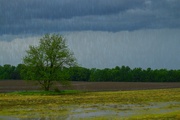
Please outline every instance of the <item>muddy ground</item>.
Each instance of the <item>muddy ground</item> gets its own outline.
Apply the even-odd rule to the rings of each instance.
[[[71,85],[67,87],[65,87],[58,83],[55,83],[56,86],[53,87],[52,90],[56,88],[61,89],[59,90],[70,89],[80,90],[91,91],[107,91],[124,90],[138,90],[155,89],[159,89],[176,88],[180,88],[180,82],[170,83],[163,83],[139,82],[71,82]],[[0,90],[1,94],[3,92],[24,91],[25,90],[39,90],[41,89],[39,85],[34,82],[29,81],[17,80],[0,80]]]

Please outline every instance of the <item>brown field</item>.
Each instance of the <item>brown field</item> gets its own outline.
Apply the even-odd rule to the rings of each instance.
[[[159,89],[176,88],[180,88],[180,82],[168,83],[163,83],[139,82],[71,82],[71,85],[67,87],[63,86],[58,83],[56,83],[56,86],[51,89],[57,88],[61,89],[59,90],[70,89],[80,90],[89,91],[107,91],[124,90],[138,90],[155,89]],[[33,90],[40,90],[40,88],[35,82],[19,80],[0,80],[0,92],[11,92],[16,91]]]

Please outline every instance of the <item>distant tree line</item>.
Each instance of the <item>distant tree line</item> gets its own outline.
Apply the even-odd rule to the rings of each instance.
[[[86,81],[99,82],[103,81],[104,82],[108,81],[121,82],[180,82],[180,70],[175,70],[159,69],[153,70],[150,68],[148,68],[145,70],[141,68],[137,68],[131,69],[131,68],[127,66],[123,66],[121,67],[117,66],[114,68],[97,69],[95,68],[89,69],[81,67],[75,67],[67,69],[66,72],[69,72],[70,77],[69,80],[74,81]]]
[[[59,78],[67,79],[71,81],[85,81],[98,82],[105,81],[124,82],[180,82],[180,70],[176,70],[158,69],[153,70],[150,68],[144,69],[140,68],[136,68],[132,69],[130,67],[126,66],[120,66],[122,67],[116,66],[115,68],[111,68],[99,69],[94,68],[90,69],[82,67],[72,67],[63,69],[59,69],[60,71],[59,75],[62,76]],[[27,78],[26,78],[28,73],[26,73],[26,66],[22,64],[16,65],[18,66],[13,66],[8,64],[4,64],[6,65],[0,66],[0,79],[2,80],[13,79],[11,80],[24,79],[29,79]]]
[[[10,64],[6,64],[2,66],[0,64],[0,79],[2,80],[4,80],[9,79],[7,80],[11,79],[14,80],[18,79],[22,79],[20,74],[21,68],[22,65],[20,64],[16,66],[8,65]]]

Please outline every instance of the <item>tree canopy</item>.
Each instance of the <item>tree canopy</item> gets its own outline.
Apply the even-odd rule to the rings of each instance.
[[[62,68],[74,66],[76,65],[76,61],[72,53],[66,44],[66,40],[63,36],[55,34],[49,35],[48,33],[41,38],[38,46],[29,46],[29,50],[26,51],[27,54],[23,59],[24,64],[26,69],[23,71],[27,73],[26,74],[27,79],[33,80],[37,80],[44,90],[48,91],[51,87],[53,85],[53,81],[59,80],[63,81],[61,79],[60,72],[64,69]]]

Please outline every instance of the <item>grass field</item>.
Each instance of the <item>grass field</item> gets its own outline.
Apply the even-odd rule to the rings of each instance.
[[[63,119],[70,119],[77,120],[81,119],[105,120],[118,119],[116,120],[123,119],[121,120],[128,119],[158,119],[165,120],[169,119],[176,120],[180,119],[180,88],[175,88],[173,89],[168,89],[146,90],[125,91],[93,92],[83,92],[74,90],[70,91],[66,91],[58,93],[50,92],[49,93],[43,92],[25,92],[3,93],[0,94],[0,119],[14,119],[16,118],[25,120],[32,119],[52,119],[56,120]]]

